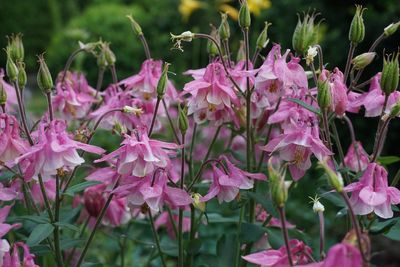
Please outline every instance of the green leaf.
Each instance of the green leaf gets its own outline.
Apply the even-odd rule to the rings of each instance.
[[[261,204],[264,209],[270,214],[274,217],[279,217],[279,216],[276,210],[273,205],[271,200],[270,199],[268,194],[268,198],[262,194],[248,191],[245,191],[246,195],[251,198],[257,203]]]
[[[305,102],[295,98],[287,98],[286,100],[296,103],[308,110],[318,115],[321,115],[320,111],[316,108],[306,103]]]
[[[400,157],[394,156],[383,156],[378,158],[378,162],[382,164],[383,165],[389,165],[400,161]]]
[[[200,250],[202,244],[202,240],[197,238],[198,239],[194,239],[187,242],[186,250],[188,254],[192,254],[193,255],[197,254]]]
[[[62,221],[54,223],[56,225],[60,227],[60,228],[64,228],[74,231],[78,232],[80,231],[79,227],[76,226],[65,222],[60,222]]]
[[[51,250],[49,246],[47,245],[33,245],[35,246],[30,246],[30,248],[29,248],[31,253],[37,256],[45,255],[51,252]]]
[[[75,185],[74,185],[67,189],[68,190],[64,193],[63,194],[73,197],[75,194],[82,191],[88,187],[102,183],[98,181],[86,181]]]
[[[376,234],[388,233],[389,230],[398,222],[398,218],[388,220],[379,222],[375,222],[370,229],[370,233],[378,235]]]
[[[217,213],[208,213],[207,215],[208,219],[208,223],[237,223],[238,221],[238,217],[224,217]]]
[[[7,218],[7,221],[11,223],[21,221],[27,220],[30,221],[40,224],[42,224],[49,223],[50,221],[48,218],[48,217],[33,215],[24,215],[22,216],[11,216]]]
[[[396,224],[392,227],[391,227],[390,231],[383,235],[390,239],[398,241],[400,241],[400,220],[398,220]]]
[[[258,241],[261,237],[266,231],[262,226],[250,223],[243,222],[241,226],[240,238],[241,242],[245,243],[249,243]]]
[[[166,238],[162,240],[160,244],[162,253],[166,254],[166,255],[174,257],[178,257],[179,252],[178,251],[178,247],[176,243],[168,238]]]
[[[62,208],[60,211],[60,221],[66,223],[73,223],[75,220],[79,215],[82,207],[80,206],[77,207],[72,209],[70,207]]]
[[[26,242],[28,246],[31,246],[39,244],[40,242],[49,236],[53,232],[54,228],[55,227],[51,224],[47,223],[45,224],[38,224],[32,231]]]
[[[85,241],[85,239],[83,238],[80,238],[76,239],[65,239],[61,240],[60,245],[61,249],[64,250],[75,247],[82,247],[84,245]]]
[[[273,249],[277,249],[281,247],[284,243],[281,230],[280,228],[267,227],[266,231],[268,235],[268,240],[270,244]]]
[[[236,235],[234,234],[225,234],[218,240],[217,245],[217,254],[219,261],[219,265],[216,266],[234,266],[235,257],[234,253],[236,250],[236,246],[239,245],[236,241]]]

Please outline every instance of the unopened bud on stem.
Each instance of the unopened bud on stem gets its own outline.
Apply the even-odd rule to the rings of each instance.
[[[396,53],[388,56],[386,58],[384,57],[382,74],[381,75],[380,83],[382,91],[388,96],[397,89],[399,82],[399,62],[398,60],[399,56],[399,52]]]
[[[221,23],[218,30],[219,34],[221,40],[226,40],[230,38],[230,29],[229,24],[227,20],[227,13],[221,13]]]
[[[11,55],[11,50],[10,46],[7,46],[6,51],[7,55],[6,68],[6,73],[8,77],[11,82],[15,82],[17,80],[18,76],[18,69]]]
[[[157,85],[157,97],[160,99],[162,99],[166,91],[168,83],[168,69],[170,64],[168,63],[164,63],[164,65],[163,70]]]
[[[328,178],[328,180],[330,184],[337,192],[341,193],[343,190],[343,179],[339,172],[338,174],[329,167],[327,162],[321,162],[320,160],[319,165],[319,167],[323,169],[325,172]]]
[[[189,123],[188,120],[188,114],[187,116],[188,110],[186,105],[185,105],[182,107],[180,103],[178,106],[178,113],[179,111],[178,119],[178,125],[179,129],[183,135],[185,135],[188,128]]]
[[[273,201],[277,207],[283,207],[287,199],[288,195],[288,188],[286,183],[285,182],[285,176],[286,170],[285,168],[281,169],[276,169],[273,164],[268,164],[268,169],[269,179],[270,183],[271,197]]]
[[[7,98],[7,94],[2,82],[0,78],[0,105],[3,106],[6,104]]]
[[[360,5],[356,5],[356,12],[351,23],[350,28],[349,35],[349,39],[352,43],[357,44],[362,42],[364,38],[365,34],[365,27],[363,19],[363,12],[366,10]]]
[[[271,23],[265,22],[265,25],[263,30],[258,37],[256,43],[256,45],[258,49],[262,49],[266,47],[269,41],[268,36],[268,29],[270,25],[272,25]]]
[[[44,58],[43,54],[39,55],[38,56],[39,68],[37,76],[37,82],[40,89],[45,93],[50,93],[52,88],[53,88],[53,82],[51,74],[45,61]]]
[[[305,54],[310,46],[314,46],[318,41],[319,22],[316,26],[315,24],[315,20],[318,14],[313,13],[311,14],[306,14],[302,21],[299,15],[298,22],[294,31],[292,39],[292,45],[295,51],[299,54]]]
[[[239,17],[238,19],[239,25],[242,29],[245,28],[249,28],[251,24],[251,17],[249,8],[246,0],[242,0],[241,7],[239,11]]]
[[[374,52],[368,52],[359,55],[352,59],[352,63],[354,67],[355,70],[359,70],[363,69],[367,66],[372,62],[376,55],[376,53]]]
[[[24,48],[22,40],[22,34],[20,33],[11,36],[9,40],[8,46],[10,46],[10,48],[11,56],[14,62],[23,61],[24,59]]]
[[[389,25],[386,27],[385,27],[384,31],[384,35],[387,37],[393,35],[397,30],[400,26],[400,20],[399,22],[393,23]]]
[[[130,20],[132,29],[133,29],[134,33],[138,36],[143,35],[143,33],[141,27],[134,19],[132,15],[127,15],[126,17]]]
[[[321,110],[326,110],[330,108],[332,104],[331,93],[331,91],[329,79],[324,72],[322,72],[319,77],[318,81],[317,82],[317,101],[319,106]]]
[[[27,75],[25,69],[25,64],[23,62],[19,62],[17,63],[18,73],[18,84],[20,89],[22,90],[25,86],[27,82]]]

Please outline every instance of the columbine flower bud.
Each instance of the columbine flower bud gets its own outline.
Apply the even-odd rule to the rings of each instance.
[[[7,98],[7,94],[2,82],[0,80],[0,105],[3,106],[6,104]]]
[[[321,109],[326,109],[330,108],[332,104],[331,95],[331,90],[329,80],[323,73],[321,73],[318,80],[317,85],[317,100],[318,104]]]
[[[193,202],[193,206],[200,211],[204,213],[205,212],[206,204],[205,202],[201,202],[200,199],[202,196],[198,193],[194,193],[191,195]]]
[[[239,15],[238,19],[239,25],[241,28],[249,28],[251,24],[251,17],[249,8],[246,0],[243,0],[239,11]]]
[[[39,68],[37,76],[37,82],[40,89],[45,93],[50,93],[52,88],[53,88],[53,82],[51,74],[46,64],[44,59],[43,54],[38,56],[38,61],[40,65]]]
[[[376,54],[375,52],[368,52],[359,55],[352,59],[352,63],[354,67],[354,69],[359,70],[364,68],[370,64],[373,60],[375,58]]]
[[[108,43],[107,45],[106,42],[103,46],[103,51],[107,64],[111,66],[115,65],[116,59],[115,55],[110,48]]]
[[[24,88],[27,82],[27,75],[25,69],[25,64],[23,62],[19,62],[17,63],[18,73],[18,84],[20,89]]]
[[[392,55],[388,55],[387,58],[384,58],[382,74],[381,75],[380,83],[382,91],[388,96],[389,95],[397,89],[399,82],[399,60],[398,62],[399,53],[397,52],[398,53]]]
[[[265,22],[265,25],[263,30],[258,37],[256,42],[256,46],[258,49],[262,49],[266,47],[269,41],[268,36],[268,29],[270,25],[272,25],[271,23]]]
[[[163,69],[163,70],[157,85],[157,97],[160,99],[162,99],[166,91],[166,90],[168,83],[168,69],[170,64],[169,63],[165,63]]]
[[[314,60],[314,59],[318,54],[318,50],[316,46],[310,46],[307,51],[306,62],[307,65],[310,65]]]
[[[188,128],[189,123],[188,120],[188,115],[187,117],[188,110],[186,105],[183,106],[183,107],[180,105],[178,105],[179,110],[177,111],[179,112],[178,119],[178,125],[179,129],[183,135],[185,134]]]
[[[221,13],[221,23],[219,27],[219,35],[221,40],[226,40],[230,38],[230,29],[229,24],[227,20],[227,13]]]
[[[11,56],[14,62],[23,61],[24,59],[24,48],[22,40],[22,34],[20,33],[11,36],[11,39],[8,44],[10,46],[11,50]]]
[[[352,43],[357,44],[362,42],[364,38],[365,34],[365,27],[362,15],[365,10],[361,5],[356,5],[356,12],[351,23],[350,28],[349,35],[349,39]]]
[[[207,51],[210,56],[213,57],[217,56],[219,51],[218,50],[217,46],[213,41],[209,40],[207,42]],[[220,41],[218,32],[216,28],[212,25],[211,26],[211,31],[210,36],[214,37],[215,40],[219,43]]]
[[[396,32],[400,25],[400,21],[396,23],[393,23],[384,28],[384,35],[387,37],[392,35]]]
[[[105,201],[100,191],[92,190],[88,190],[88,191],[84,193],[84,205],[89,215],[96,218],[100,213],[105,203]]]
[[[240,44],[237,54],[236,58],[236,62],[238,62],[242,60],[245,60],[246,56],[244,46],[244,40],[243,42],[241,39]]]
[[[339,193],[343,191],[343,187],[344,183],[343,184],[343,179],[340,173],[337,173],[335,172],[329,167],[327,162],[326,161],[324,162],[319,162],[319,167],[323,169],[327,175],[330,185]]]
[[[18,69],[11,55],[11,50],[10,46],[7,46],[6,50],[7,56],[6,68],[6,72],[8,77],[11,82],[15,82],[17,80],[18,74]]]
[[[281,170],[276,169],[270,159],[270,164],[268,164],[268,171],[270,183],[271,197],[274,203],[279,207],[283,207],[287,199],[288,195],[288,186],[287,188],[284,178],[285,180],[285,169]]]
[[[126,16],[131,22],[131,26],[134,32],[137,36],[143,35],[143,33],[141,27],[134,19],[132,15],[128,15]]]
[[[318,34],[319,24],[315,25],[315,19],[318,14],[313,13],[312,15],[306,14],[302,22],[300,16],[298,18],[298,22],[294,31],[292,39],[292,45],[295,51],[300,54],[305,54],[307,49],[311,46],[314,46],[318,41]]]

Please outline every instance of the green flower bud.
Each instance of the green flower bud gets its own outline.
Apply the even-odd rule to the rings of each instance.
[[[389,95],[397,89],[399,82],[399,62],[398,60],[399,54],[397,51],[397,53],[390,55],[388,55],[386,59],[384,56],[383,68],[380,81],[381,89],[384,91],[387,96]]]
[[[178,125],[179,129],[183,135],[186,134],[187,128],[188,130],[188,125],[189,125],[187,113],[188,113],[187,107],[185,104],[182,108],[181,105],[178,105],[178,113],[179,111],[178,120]]]
[[[357,44],[362,42],[364,38],[365,34],[365,27],[362,15],[365,10],[361,5],[356,5],[356,12],[351,23],[350,28],[349,35],[349,39],[352,43]]]
[[[396,23],[393,23],[384,28],[384,35],[387,37],[392,35],[396,32],[400,25],[400,21]]]
[[[268,170],[270,185],[271,197],[274,203],[279,207],[283,207],[288,197],[288,189],[285,182],[285,178],[286,168],[277,170],[273,165],[275,165],[270,162],[270,164],[268,164]]]
[[[25,86],[27,82],[27,75],[25,69],[25,64],[23,62],[19,62],[17,63],[18,71],[18,84],[20,89],[22,90]]]
[[[239,15],[238,19],[239,25],[241,28],[249,28],[251,24],[251,17],[249,8],[246,0],[243,0],[239,11]]]
[[[320,75],[320,76],[317,83],[317,101],[319,106],[321,110],[329,109],[331,106],[331,90],[330,86],[329,79]]]
[[[191,197],[192,197],[193,202],[193,206],[198,210],[204,213],[205,212],[206,204],[205,202],[201,202],[200,199],[202,196],[198,193],[192,193]]]
[[[312,13],[311,15],[306,13],[302,21],[299,15],[298,17],[298,21],[293,34],[292,41],[292,45],[295,51],[300,54],[306,54],[307,50],[310,46],[313,46],[318,43],[318,39],[319,23],[315,26],[315,20],[318,14]]]
[[[143,35],[143,33],[141,27],[134,19],[132,15],[127,15],[126,17],[130,20],[132,29],[133,29],[134,33],[138,36]]]
[[[266,47],[269,41],[267,32],[270,25],[272,25],[271,23],[265,22],[265,25],[263,30],[258,37],[256,42],[256,46],[258,49],[262,49]]]
[[[51,74],[45,62],[43,54],[38,56],[38,61],[40,65],[39,68],[37,76],[37,82],[40,89],[45,93],[50,93],[52,88],[53,88],[53,82]]]
[[[166,90],[168,83],[168,69],[170,64],[169,63],[165,63],[163,69],[163,70],[157,85],[157,97],[160,99],[162,99],[166,91]]]
[[[324,162],[320,162],[318,163],[320,168],[324,170],[327,175],[328,180],[331,186],[339,193],[343,191],[343,179],[340,173],[337,173],[332,170],[328,165],[326,161]]]
[[[105,43],[104,43],[103,47],[103,51],[107,64],[111,66],[115,65],[116,59],[115,55],[112,51],[109,46],[109,44]]]
[[[354,67],[355,71],[356,70],[364,69],[367,66],[372,62],[376,55],[376,53],[374,52],[368,52],[359,55],[352,59],[352,63]]]
[[[11,82],[15,82],[17,80],[18,76],[18,69],[13,59],[12,58],[12,51],[10,46],[7,46],[6,50],[7,56],[6,69],[6,73],[8,77]]]
[[[22,34],[20,33],[11,36],[11,41],[9,38],[9,42],[8,45],[10,46],[11,56],[14,62],[23,61],[24,59],[24,48],[22,40]]]
[[[3,85],[3,83],[0,79],[0,105],[3,106],[6,104],[7,98],[7,94],[5,89]]]
[[[389,116],[393,118],[399,116],[400,116],[400,101],[397,101],[396,103],[391,109]]]
[[[213,57],[217,56],[219,52],[217,46],[213,41],[209,40],[207,42],[207,53],[212,57]],[[212,25],[211,26],[211,31],[210,35],[216,39],[219,44],[220,41],[217,29]]]
[[[101,51],[97,58],[97,64],[100,69],[105,69],[108,65],[108,63],[104,52],[102,51]]]
[[[221,23],[219,27],[219,35],[221,40],[226,40],[230,38],[230,29],[229,24],[227,20],[227,13],[221,13]]]
[[[242,60],[245,60],[246,56],[244,46],[244,40],[243,42],[241,39],[240,44],[237,54],[236,58],[236,62],[238,62]]]

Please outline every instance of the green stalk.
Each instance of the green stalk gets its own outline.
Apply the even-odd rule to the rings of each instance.
[[[178,259],[178,267],[184,267],[184,258],[183,237],[183,211],[184,211],[182,207],[180,207],[179,210],[178,231],[178,252],[179,250]],[[181,160],[181,174],[180,185],[180,189],[184,189],[184,185],[185,157],[185,135],[186,134],[182,133],[182,140],[181,145],[182,143]]]

